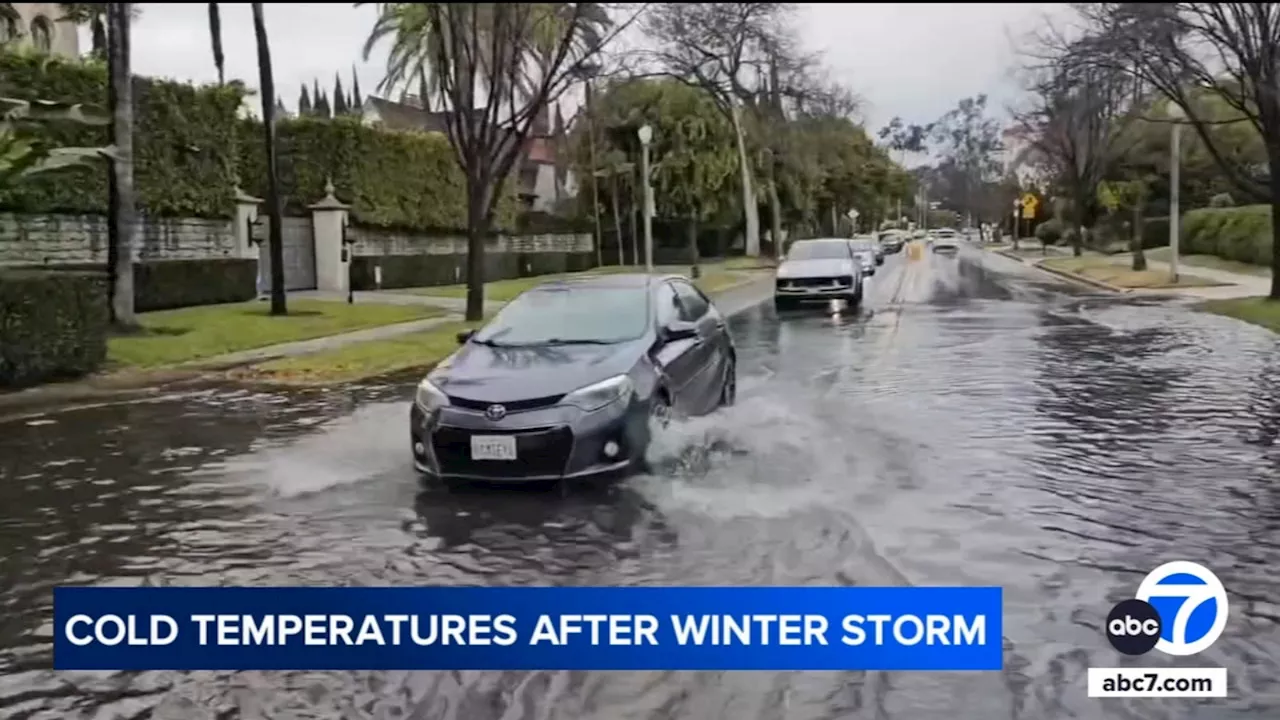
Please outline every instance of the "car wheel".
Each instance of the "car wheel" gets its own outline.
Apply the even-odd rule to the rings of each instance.
[[[783,311],[791,309],[792,305],[791,300],[787,298],[775,297],[774,300],[775,311]]]
[[[649,416],[651,429],[664,429],[669,426],[672,418],[672,408],[669,399],[664,391],[657,391],[650,403],[650,412]]]
[[[729,363],[725,380],[722,389],[719,405],[722,407],[728,407],[733,405],[736,401],[736,360],[731,359]]]

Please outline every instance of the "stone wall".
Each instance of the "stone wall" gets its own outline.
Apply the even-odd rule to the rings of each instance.
[[[20,215],[0,213],[0,265],[62,265],[107,262],[107,217],[91,215]],[[135,250],[136,260],[194,260],[238,257],[237,238],[231,221],[187,218],[147,218],[142,221],[139,247]]]
[[[354,255],[358,257],[374,257],[420,255],[459,255],[467,253],[467,240],[465,236],[423,236],[408,232],[352,226],[347,230],[354,241]],[[488,252],[505,253],[529,253],[533,252],[562,253],[591,252],[593,248],[592,235],[588,234],[552,234],[517,236],[500,236],[488,242],[486,248]]]

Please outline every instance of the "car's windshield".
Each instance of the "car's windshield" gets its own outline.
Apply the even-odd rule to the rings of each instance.
[[[793,245],[786,256],[790,260],[837,259],[849,259],[849,249],[839,242],[800,242]]]
[[[646,331],[650,312],[647,289],[643,287],[599,286],[565,284],[536,288],[522,294],[508,304],[473,337],[476,342],[501,346],[514,346],[583,343],[615,343],[635,339]]]

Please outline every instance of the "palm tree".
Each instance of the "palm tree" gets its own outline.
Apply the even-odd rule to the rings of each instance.
[[[278,189],[275,116],[275,93],[268,37],[264,19],[262,3],[251,3],[257,48],[263,116],[264,140],[267,169],[268,190],[266,199],[269,219],[269,246],[271,273],[271,315],[287,315],[287,307],[284,280],[284,265],[281,229],[282,225],[282,209]]]
[[[261,3],[251,3],[257,48],[263,116],[264,138],[268,185],[266,199],[269,224],[268,248],[271,271],[270,285],[271,315],[287,315],[287,300],[284,283],[283,250],[281,233],[282,213],[279,190],[275,124],[278,108],[275,92],[268,37]],[[220,84],[224,82],[224,58],[222,46],[219,3],[208,3],[209,26],[212,48]]]
[[[208,3],[208,18],[212,49],[215,65],[217,70],[219,86],[225,84],[224,63],[224,56],[221,38],[221,27],[219,3]]]
[[[363,57],[367,62],[374,48],[389,37],[391,41],[385,74],[376,89],[383,93],[415,84],[426,108],[429,96],[437,92],[439,87],[433,65],[444,36],[442,29],[433,27],[431,18],[439,15],[430,11],[429,3],[375,3],[379,9],[379,16],[363,47]],[[578,36],[573,42],[586,48],[598,49],[612,22],[604,5],[596,3],[531,4],[531,17],[527,24],[530,51],[519,90],[531,96],[547,68],[557,61],[556,54],[568,23],[576,23]],[[478,19],[482,25],[493,20],[482,13]],[[355,3],[359,7],[370,3]]]
[[[111,3],[107,5],[106,21],[107,55],[109,76],[108,101],[112,118],[113,150],[109,188],[109,207],[110,223],[108,244],[109,272],[112,279],[110,306],[112,320],[118,327],[129,328],[136,327],[137,323],[134,307],[133,266],[133,250],[137,234],[136,201],[133,174],[133,103],[130,37],[131,3]]]
[[[107,35],[108,31],[107,12],[109,3],[58,3],[64,15],[60,19],[72,22],[77,25],[89,25],[92,42],[91,54],[99,58],[105,58],[107,51]],[[141,9],[136,5],[130,3],[129,18],[134,21],[141,15]]]

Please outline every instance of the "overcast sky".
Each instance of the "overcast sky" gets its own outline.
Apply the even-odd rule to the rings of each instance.
[[[1051,6],[1047,4],[850,4],[837,3],[804,5],[799,24],[802,38],[813,49],[822,51],[834,77],[848,85],[866,100],[865,121],[872,133],[896,115],[909,122],[930,122],[954,106],[959,98],[987,92],[998,109],[1015,99],[1017,89],[1008,74],[1016,60],[1011,41],[1021,38]],[[364,61],[360,52],[377,13],[372,3],[358,9],[347,3],[265,3],[277,91],[290,109],[295,108],[300,85],[316,78],[330,94],[338,71],[347,90],[354,64],[363,94],[373,91],[381,78],[385,49]],[[133,62],[136,73],[204,82],[216,80],[209,39],[206,3],[141,3],[142,14],[133,31]],[[223,3],[222,22],[227,75],[257,87],[257,63],[250,4]]]

